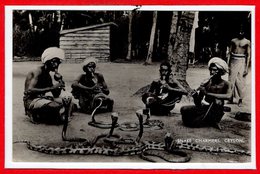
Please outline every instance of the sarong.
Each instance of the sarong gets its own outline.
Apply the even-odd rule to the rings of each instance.
[[[102,99],[102,106],[97,110],[102,110],[102,112],[111,112],[113,109],[114,100],[110,98],[106,95],[102,93],[94,94],[87,93],[85,92],[80,92],[82,93],[78,93],[79,105],[82,112],[89,114],[95,109],[97,105],[99,105],[101,101],[98,99]]]
[[[33,99],[29,106],[30,111],[32,109],[38,109],[42,108],[42,107],[47,105],[48,104],[52,102],[53,101],[48,99],[42,98],[35,98],[37,99]]]
[[[243,75],[245,68],[245,63],[246,59],[245,55],[241,54],[231,54],[230,64],[229,79],[230,82],[232,86],[232,95],[237,101],[244,98],[244,93],[246,85],[245,82],[245,77],[243,77]]]
[[[210,108],[210,105],[203,105],[199,107],[194,105],[187,106],[183,106],[180,111],[181,111],[182,119],[184,125],[188,127],[196,127],[196,128],[200,127],[211,126],[215,124],[215,123],[219,123],[222,118],[224,114],[224,107],[220,105],[213,104]]]
[[[169,115],[171,110],[173,110],[175,106],[176,103],[180,102],[182,96],[180,94],[176,94],[174,98],[173,95],[169,96],[165,95],[167,96],[165,99],[161,98],[161,97],[149,92],[147,92],[142,96],[142,100],[146,106],[146,108],[148,108],[150,109],[150,113],[153,115],[161,116],[162,115]],[[150,101],[147,101],[148,100]]]

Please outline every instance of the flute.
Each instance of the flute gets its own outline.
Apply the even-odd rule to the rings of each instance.
[[[190,95],[191,93],[191,97],[192,96],[197,93],[198,90],[203,86],[209,82],[216,74],[214,74],[210,76],[210,78],[201,83],[199,87],[192,91],[191,91]]]
[[[160,95],[163,91],[163,87],[166,83],[166,79],[165,81],[166,77],[164,74],[162,77],[162,81],[161,79],[160,81],[162,85],[160,91]]]
[[[62,84],[66,84],[65,83],[62,79],[62,75],[58,72],[58,69],[55,69],[54,77],[54,81],[55,80]],[[62,88],[65,92],[65,88],[63,87]]]

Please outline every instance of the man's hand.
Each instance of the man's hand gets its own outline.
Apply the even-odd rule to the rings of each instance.
[[[167,83],[163,85],[160,87],[163,89],[170,89],[170,87]]]
[[[96,93],[101,93],[102,91],[102,90],[100,86],[96,85],[97,86],[93,87],[93,92]]]
[[[53,84],[52,90],[61,89],[65,89],[65,84],[60,82],[58,83],[54,85]]]
[[[245,69],[244,74],[243,72],[243,77],[247,76],[248,74],[248,69]]]
[[[223,105],[223,100],[217,99],[215,99],[215,103],[218,105]]]
[[[26,90],[28,91],[24,91],[24,95],[31,95],[32,94],[32,90],[30,89]]]
[[[201,93],[205,95],[207,94],[207,92],[205,88],[206,87],[200,86],[198,89],[200,92]]]

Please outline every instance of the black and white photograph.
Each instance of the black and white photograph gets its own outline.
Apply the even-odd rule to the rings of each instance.
[[[5,167],[10,168],[98,168],[171,169],[255,169],[255,110],[254,80],[255,12],[253,6],[116,6],[5,6],[6,30],[6,83],[5,87],[6,103],[5,113],[6,160]]]

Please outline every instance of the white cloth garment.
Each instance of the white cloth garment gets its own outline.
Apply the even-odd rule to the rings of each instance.
[[[59,48],[55,47],[49,47],[51,48],[47,48],[43,53],[41,57],[41,60],[43,63],[47,63],[45,62],[54,58],[59,58],[61,60],[65,60],[65,54],[63,50]]]

